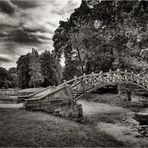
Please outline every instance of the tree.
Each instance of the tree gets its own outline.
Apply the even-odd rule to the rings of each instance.
[[[8,88],[10,85],[10,77],[8,72],[5,68],[1,67],[0,68],[0,88],[5,87],[3,88]]]
[[[21,88],[29,88],[29,84],[30,78],[29,69],[30,55],[29,53],[25,55],[21,55],[17,61],[17,68],[18,82],[18,87]]]
[[[75,77],[73,76],[78,76],[82,75],[82,73],[80,68],[79,65],[78,67],[79,63],[75,61],[71,61],[70,63],[70,61],[66,63],[63,73],[63,79],[68,80],[72,79]]]
[[[42,74],[44,78],[44,80],[43,85],[45,86],[54,85],[58,85],[56,84],[60,83],[60,79],[61,79],[59,75],[60,75],[57,70],[58,68],[60,71],[60,66],[58,62],[57,61],[55,61],[54,55],[49,52],[51,51],[47,51],[47,50],[41,54],[40,57],[40,61]],[[57,64],[58,63],[58,66]]]
[[[38,50],[32,49],[32,52],[25,55],[20,56],[18,60],[17,61],[17,73],[18,87],[20,88],[37,87],[42,86],[57,85],[61,83],[62,68],[59,61],[55,59],[54,51],[53,53],[50,53],[50,51],[47,51],[43,52],[40,56],[37,51]],[[15,69],[10,69],[10,71],[13,71]]]
[[[43,77],[41,73],[41,68],[39,59],[39,55],[37,51],[38,50],[36,50],[32,48],[32,53],[30,53],[29,69],[30,80],[29,85],[31,88],[33,85],[34,89],[35,87],[39,87],[42,83],[43,81]]]
[[[75,69],[79,68],[81,63],[84,66],[85,73],[96,72],[100,70],[104,70],[105,71],[111,68],[113,69],[120,68],[126,68],[131,69],[135,68],[135,70],[139,69],[138,61],[141,60],[139,56],[140,50],[147,46],[148,33],[147,29],[147,22],[148,14],[146,8],[148,4],[145,0],[139,1],[117,1],[115,0],[111,1],[87,0],[83,0],[81,5],[70,17],[67,22],[60,22],[60,26],[55,32],[53,39],[54,43],[55,53],[59,59],[63,53],[65,57],[65,70],[70,70],[70,63],[77,63],[78,57],[76,50],[77,48],[81,56],[82,62],[76,65]],[[126,61],[131,61],[131,60],[136,62],[127,63]]]
[[[17,87],[17,69],[14,67],[10,68],[9,68],[8,72],[9,72],[11,84],[12,89],[13,88]]]

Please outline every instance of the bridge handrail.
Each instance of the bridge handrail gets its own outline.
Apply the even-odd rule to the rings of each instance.
[[[62,86],[60,87],[56,87],[58,88],[52,91],[48,94],[46,94],[37,98],[31,98],[24,101],[27,101],[40,100],[58,91],[62,88],[64,88]]]
[[[93,76],[100,76],[102,74],[100,73],[93,73],[93,75],[92,74],[84,75],[77,77],[74,78],[68,81],[65,82],[68,84],[74,81],[79,80],[83,78],[85,78],[85,80],[86,80]],[[112,74],[117,74],[115,73],[121,74],[125,74],[126,73],[128,75],[132,76],[132,73],[123,71],[112,71]],[[137,76],[138,78],[143,79],[143,77],[142,77],[138,74],[133,73],[133,76]],[[107,75],[110,74],[108,73],[110,72],[106,72],[102,73],[104,75],[102,76]],[[62,86],[65,84],[63,83],[60,85],[58,86]],[[146,77],[145,80],[148,80]]]
[[[118,74],[119,76],[124,75],[122,76],[127,76],[129,78],[130,76],[131,81],[134,81],[132,82],[136,84],[137,84],[142,87],[143,87],[143,88],[148,90],[147,88],[144,88],[145,87],[147,86],[143,85],[143,83],[144,85],[146,81],[147,85],[148,85],[148,79],[144,77],[141,77],[140,74],[136,74],[132,72],[122,71],[118,70],[116,71],[112,71],[110,70],[109,72],[105,72],[101,71],[100,73],[93,73],[86,75],[85,74],[81,76],[77,77],[75,77],[72,79],[68,81],[63,81],[65,82],[56,87],[56,89],[52,91],[48,94],[46,94],[38,98],[32,99],[27,99],[28,101],[31,100],[29,101],[34,100],[39,100],[44,98],[54,93],[67,85],[71,86],[72,88],[79,84],[83,81],[84,81],[84,82],[92,77],[92,78],[95,77],[95,78],[99,76],[105,76],[109,75],[110,76],[111,74],[115,75],[113,74]],[[38,93],[40,93],[38,92],[36,92],[32,94],[31,93],[30,97]],[[41,92],[47,89],[50,87],[52,86],[50,86],[44,89],[44,90],[40,91]],[[138,84],[137,79],[140,80]],[[144,80],[144,84],[143,81],[143,79]],[[73,83],[76,82],[75,84]],[[130,81],[130,80],[127,80],[129,81]]]
[[[50,88],[52,86],[48,86],[48,87],[42,89],[35,92],[31,94],[22,96],[18,96],[18,98],[30,98],[37,94],[42,92]]]

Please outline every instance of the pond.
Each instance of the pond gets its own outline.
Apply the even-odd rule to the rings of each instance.
[[[138,113],[135,113],[135,116],[133,118],[138,121],[139,125],[138,128],[138,132],[142,135],[140,136],[148,137],[148,108],[143,109],[141,112]]]

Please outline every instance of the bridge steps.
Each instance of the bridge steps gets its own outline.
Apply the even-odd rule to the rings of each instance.
[[[56,87],[50,86],[48,87],[47,87],[38,91],[31,94],[30,95],[18,96],[18,101],[16,102],[21,103],[25,101],[25,100],[35,98],[33,99],[38,98],[40,98],[46,94],[48,94],[54,90],[55,88],[56,90]]]
[[[76,121],[80,121],[79,122],[83,119],[83,115],[82,106],[78,104],[72,100],[74,98],[72,98],[69,86],[66,86],[66,85],[62,87],[56,87],[58,88],[54,89],[51,91],[46,90],[46,93],[43,92],[33,96],[32,98],[28,99],[26,99],[24,105],[26,110],[33,111],[41,111],[45,112],[62,117]]]

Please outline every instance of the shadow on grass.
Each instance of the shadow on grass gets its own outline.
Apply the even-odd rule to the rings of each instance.
[[[84,117],[84,124],[93,124],[95,125],[99,123],[97,122],[111,123],[113,124],[125,122],[127,120],[127,116],[126,113],[98,113],[100,114],[95,114],[87,116]]]
[[[86,125],[80,124],[57,117],[44,113],[38,112],[27,112],[23,110],[13,109],[14,110],[6,109],[0,109],[0,142],[0,146],[3,147],[37,147],[60,147],[67,147],[67,146],[71,147],[75,146],[80,147],[95,147],[116,147],[127,146],[104,132],[97,130],[94,125]]]

